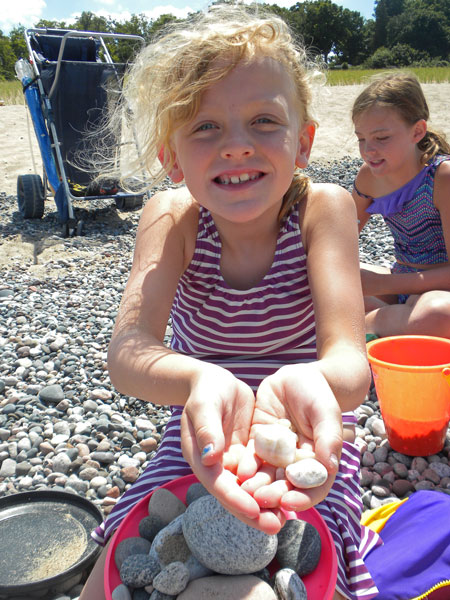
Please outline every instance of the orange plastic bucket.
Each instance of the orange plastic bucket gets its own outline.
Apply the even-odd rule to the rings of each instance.
[[[367,345],[367,351],[382,415],[389,443],[395,451],[414,456],[427,456],[441,451],[444,446],[447,428],[450,420],[450,339],[428,336],[392,336],[371,341]]]

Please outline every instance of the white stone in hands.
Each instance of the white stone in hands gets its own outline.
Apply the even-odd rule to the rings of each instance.
[[[287,480],[297,488],[306,489],[322,485],[328,479],[328,472],[324,465],[314,458],[305,458],[303,459],[288,465],[285,470]]]
[[[285,467],[295,461],[298,437],[293,431],[283,424],[269,424],[257,426],[254,441],[256,454],[263,460],[277,467]]]

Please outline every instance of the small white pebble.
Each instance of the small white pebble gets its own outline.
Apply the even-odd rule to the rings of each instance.
[[[294,461],[296,452],[297,435],[285,426],[277,424],[259,425],[256,431],[254,440],[255,446],[255,452],[260,458],[274,466],[281,467],[285,467]]]
[[[297,448],[295,458],[295,462],[309,458],[315,458],[315,454],[311,447],[300,447],[302,448]]]
[[[327,479],[328,473],[324,465],[315,459],[313,458],[306,458],[291,464],[286,467],[286,477],[296,488],[306,489],[322,485]]]

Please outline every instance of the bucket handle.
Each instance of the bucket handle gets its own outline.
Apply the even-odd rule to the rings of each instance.
[[[448,384],[450,385],[450,367],[445,367],[442,371],[442,373]]]

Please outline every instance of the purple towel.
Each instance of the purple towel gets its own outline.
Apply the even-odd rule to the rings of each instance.
[[[411,495],[406,503],[401,505],[389,519],[380,534],[384,544],[372,550],[365,559],[366,565],[379,590],[378,600],[409,600],[425,594],[435,586],[440,588],[429,597],[450,598],[450,495],[436,491],[418,491]]]

